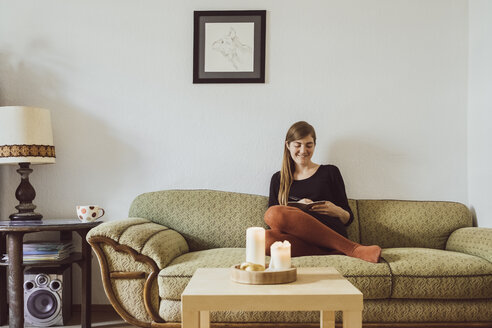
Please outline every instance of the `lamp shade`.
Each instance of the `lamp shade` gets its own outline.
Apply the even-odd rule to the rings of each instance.
[[[40,108],[19,106],[7,106],[5,107],[0,107],[0,164],[32,163],[32,164],[55,163],[55,150],[53,142],[53,138],[50,114],[49,110]]]

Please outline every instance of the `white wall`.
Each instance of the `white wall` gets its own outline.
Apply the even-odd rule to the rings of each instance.
[[[492,177],[492,131],[491,127],[492,117],[492,44],[491,40],[492,30],[492,2],[487,0],[470,0],[469,5],[470,26],[469,31],[469,111],[468,115],[469,179],[469,203],[476,213],[478,226],[492,227],[492,199],[491,195]]]
[[[254,0],[245,2],[220,0],[196,1],[7,1],[0,2],[0,105],[34,105],[51,109],[57,157],[56,165],[37,166],[31,180],[38,193],[35,203],[44,217],[59,218],[74,217],[76,204],[96,203],[106,208],[106,219],[120,219],[126,216],[131,201],[138,193],[169,188],[207,188],[266,195],[271,174],[279,169],[285,133],[290,124],[300,119],[310,121],[318,131],[317,162],[336,164],[341,168],[350,198],[384,198],[467,201],[467,79],[468,3],[464,0],[409,1],[405,0],[272,1]],[[268,10],[267,55],[267,84],[232,84],[192,85],[192,11],[206,9],[264,9]],[[19,179],[13,167],[3,167],[2,217],[13,211],[13,194]],[[94,303],[106,302],[97,278],[94,288]]]

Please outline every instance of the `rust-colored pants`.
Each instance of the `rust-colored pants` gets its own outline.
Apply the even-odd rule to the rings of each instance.
[[[270,245],[276,241],[281,241],[288,240],[291,244],[291,255],[294,257],[312,255],[343,254],[353,256],[354,250],[360,245],[346,238],[322,223],[312,216],[295,207],[278,205],[270,207],[265,213],[264,220],[272,229],[266,231],[266,253],[270,256]]]

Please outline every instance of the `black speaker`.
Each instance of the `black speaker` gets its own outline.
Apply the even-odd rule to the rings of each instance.
[[[70,318],[72,302],[71,287],[71,266],[63,268],[33,268],[29,269],[24,272],[24,316],[25,326],[45,327],[65,325]]]

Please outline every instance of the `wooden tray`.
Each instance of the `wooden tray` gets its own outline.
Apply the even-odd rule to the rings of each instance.
[[[289,269],[274,271],[247,271],[239,269],[240,265],[236,265],[231,267],[230,274],[230,279],[238,283],[258,285],[281,284],[293,282],[297,279],[297,270],[294,266]]]

